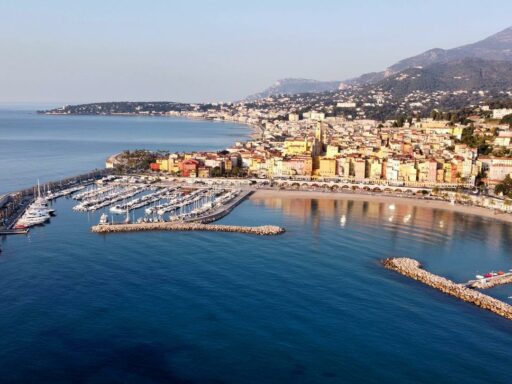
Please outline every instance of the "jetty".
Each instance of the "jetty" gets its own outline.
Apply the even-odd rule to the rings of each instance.
[[[465,285],[470,288],[482,289],[486,289],[501,285],[512,283],[512,272],[506,272],[508,273],[497,274],[494,276],[486,278],[473,280],[468,281]]]
[[[225,204],[220,205],[219,207],[211,211],[209,211],[205,214],[198,217],[186,220],[186,222],[197,222],[205,224],[214,222],[219,220],[224,217],[228,214],[236,207],[240,204],[249,196],[254,192],[252,191],[241,191],[234,199]]]
[[[422,269],[421,265],[417,260],[409,258],[389,258],[382,261],[386,268],[397,272],[412,279],[419,281],[444,293],[492,312],[507,319],[512,320],[512,306],[490,296],[484,294],[474,289],[469,288],[466,284],[458,284],[446,278],[434,274]]]
[[[267,225],[261,226],[246,226],[224,225],[215,224],[163,222],[158,222],[154,223],[115,224],[99,225],[93,226],[91,229],[93,233],[105,234],[112,233],[132,232],[141,231],[200,231],[223,232],[228,232],[266,236],[278,235],[284,233],[285,229],[278,226]]]
[[[11,235],[24,234],[28,234],[29,230],[27,229],[0,229],[0,236],[5,235]]]

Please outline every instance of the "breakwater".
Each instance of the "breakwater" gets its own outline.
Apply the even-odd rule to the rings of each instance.
[[[189,223],[158,222],[156,223],[118,224],[104,225],[96,225],[91,228],[92,232],[105,234],[108,233],[134,232],[139,231],[201,231],[224,232],[232,232],[265,236],[278,235],[284,233],[286,229],[276,226],[269,225],[261,226],[257,226],[253,227],[249,226],[222,225],[216,224]]]
[[[389,258],[382,261],[383,265],[388,269],[393,270],[405,276],[421,282],[442,292],[448,294],[466,302],[471,303],[481,308],[488,310],[512,321],[512,306],[478,291],[469,288],[462,284],[458,284],[448,279],[431,273],[421,268],[421,264],[417,260],[408,258]]]
[[[512,283],[512,273],[508,273],[503,275],[494,276],[490,278],[478,280],[473,280],[467,283],[466,285],[471,288],[486,289],[501,285]]]

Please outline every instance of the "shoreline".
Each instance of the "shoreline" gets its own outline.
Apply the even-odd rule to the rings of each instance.
[[[258,189],[250,198],[250,200],[261,198],[284,198],[307,199],[324,199],[364,201],[388,203],[392,204],[414,206],[426,208],[437,209],[477,216],[489,219],[492,219],[508,223],[512,223],[512,215],[504,213],[499,213],[495,214],[492,210],[483,207],[460,205],[451,205],[448,201],[431,200],[390,195],[382,195],[372,194],[337,192],[303,191],[281,190],[268,190]]]
[[[224,124],[229,123],[246,127],[249,131],[248,137],[255,139],[259,138],[262,134],[264,130],[262,126],[255,124],[251,123],[232,120],[218,119],[219,120],[200,117],[181,115],[151,114],[145,115],[133,113],[88,114],[77,114],[57,113],[53,113],[34,111],[38,114],[52,116],[90,116],[119,117],[155,117],[170,118],[188,120],[208,122],[219,123]]]

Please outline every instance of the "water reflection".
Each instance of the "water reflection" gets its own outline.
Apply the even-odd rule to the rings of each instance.
[[[341,228],[367,227],[377,235],[379,230],[384,229],[392,233],[392,239],[395,235],[404,238],[409,238],[426,243],[446,244],[456,233],[460,237],[481,241],[491,248],[508,247],[512,245],[512,228],[510,224],[469,214],[463,214],[451,211],[398,203],[394,204],[387,202],[351,200],[326,198],[320,199],[277,197],[261,197],[251,197],[252,202],[274,210],[280,210],[285,215],[304,224],[310,223],[314,233],[319,233],[323,222],[330,225],[334,222]]]

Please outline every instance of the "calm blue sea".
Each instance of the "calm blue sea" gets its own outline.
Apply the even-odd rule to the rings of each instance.
[[[235,124],[219,123],[164,117],[92,116],[64,116],[40,115],[31,110],[0,109],[0,194],[36,185],[38,177],[42,182],[53,180],[104,167],[106,158],[110,155],[124,150],[142,149],[184,151],[203,149],[208,150],[220,150],[247,136],[249,132],[245,126]]]
[[[100,213],[78,214],[71,211],[74,200],[61,198],[54,204],[58,215],[46,226],[35,229],[27,236],[1,238],[0,274],[0,383],[490,383],[509,383],[512,360],[512,323],[382,268],[379,259],[400,255],[418,258],[429,270],[462,282],[480,272],[511,268],[512,226],[494,221],[440,210],[399,205],[393,210],[385,203],[328,199],[250,198],[221,222],[247,225],[274,224],[286,227],[285,235],[267,238],[239,234],[158,232],[99,236],[89,232],[90,225],[97,223]],[[105,153],[131,142],[138,148],[137,137],[159,144],[159,136],[168,131],[181,132],[179,144],[171,134],[163,149],[195,148],[204,140],[208,147],[215,147],[213,130],[220,134],[219,147],[245,134],[238,126],[152,119],[53,117],[32,131],[44,142],[57,145],[50,151],[30,140],[35,167],[54,164],[53,156],[76,156],[80,145],[73,140],[62,141],[49,139],[60,124],[75,128],[74,134],[90,143],[100,167]],[[507,301],[512,292],[511,286],[488,290],[490,294]],[[40,118],[29,115],[14,118],[22,131]],[[11,153],[23,152],[23,139],[11,140]],[[121,132],[128,126],[129,141]],[[344,214],[347,220],[343,227],[339,221]],[[11,174],[2,169],[2,180]]]

